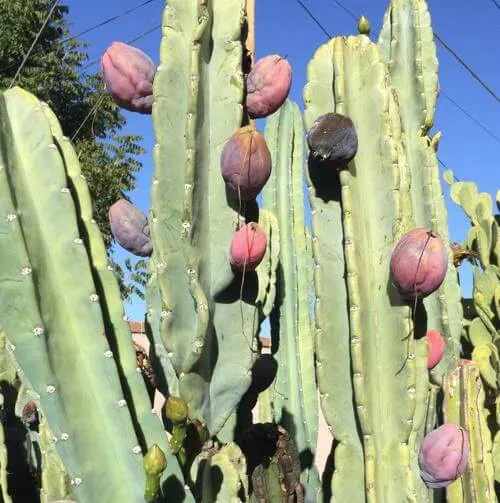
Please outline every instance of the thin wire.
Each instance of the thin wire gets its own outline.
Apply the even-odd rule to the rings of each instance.
[[[439,163],[445,170],[449,170],[448,166],[438,157],[437,158]],[[460,182],[461,180],[452,172],[453,173],[453,177],[456,182]]]
[[[145,37],[160,28],[161,28],[161,23],[160,23],[142,33],[133,39],[130,40],[125,43],[127,44],[131,44]],[[82,67],[82,70],[88,69],[90,67],[100,62],[100,58],[96,58]]]
[[[90,27],[75,35],[70,36],[62,40],[60,43],[63,44],[76,39],[81,36],[89,33],[93,31],[98,28],[117,20],[126,15],[147,5],[148,4],[159,0],[146,0],[146,1],[127,10],[121,12],[101,22]],[[19,63],[14,62],[0,69],[0,74]]]
[[[454,56],[457,61],[461,64],[476,81],[498,102],[500,102],[500,98],[496,94],[477,74],[449,45],[434,31],[434,36],[443,47]]]
[[[88,120],[94,112],[96,112],[98,107],[100,106],[103,101],[105,97],[104,93],[92,108],[82,122],[74,134],[71,139],[71,142],[74,142],[75,139],[78,134]]]
[[[500,99],[488,84],[485,83],[485,82],[447,43],[434,31],[433,34],[436,39],[448,52],[454,56],[454,57],[467,71],[497,102],[500,101]],[[341,8],[356,21],[359,19],[353,12],[346,7],[338,0],[331,0]],[[497,4],[496,0],[493,0],[498,7],[500,8],[499,4]]]
[[[59,2],[59,0],[55,0],[48,14],[47,15],[45,20],[35,38],[31,46],[25,56],[21,64],[18,68],[10,84],[9,89],[13,86],[24,66],[42,33],[50,19],[53,13]]]
[[[442,90],[440,90],[440,94],[441,94],[445,97],[459,109],[463,113],[471,120],[496,141],[500,143],[500,138],[496,135],[480,122],[476,119],[460,105],[454,100],[446,93]],[[311,18],[321,29],[329,38],[333,38],[331,36],[321,23],[307,7],[303,3],[301,0],[296,0],[302,7]],[[349,15],[351,15],[355,18],[354,14],[350,13]],[[337,2],[337,0],[333,0],[333,1]],[[349,11],[346,9],[347,12],[351,12]]]
[[[500,3],[497,2],[497,0],[491,0],[498,9],[500,9]]]
[[[460,110],[472,121],[482,129],[496,141],[500,144],[500,138],[496,135],[480,122],[476,119],[466,110],[453,99],[445,92],[441,90],[440,93]]]

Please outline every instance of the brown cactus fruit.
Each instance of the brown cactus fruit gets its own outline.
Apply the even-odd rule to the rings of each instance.
[[[419,463],[421,476],[426,485],[431,488],[436,488],[445,487],[458,478],[465,472],[468,462],[468,458],[470,449],[469,436],[466,430],[455,424],[448,423],[443,425],[427,434],[422,442],[419,453]]]
[[[255,199],[269,178],[272,164],[271,155],[264,138],[260,133],[251,127],[247,126],[237,130],[225,145],[221,155],[221,170],[224,181],[232,194],[241,200],[246,201]]]
[[[445,349],[445,341],[442,333],[435,329],[431,329],[426,331],[426,337],[428,349],[428,369],[434,368],[441,360],[443,356]]]
[[[288,96],[290,90],[292,78],[292,68],[288,61],[284,58],[278,55],[270,55],[258,60],[246,79],[247,94],[246,97],[246,108],[248,113],[251,118],[263,118],[275,112],[285,101]]]
[[[256,223],[252,222],[247,224],[237,231],[233,236],[230,247],[230,263],[233,271],[250,271],[255,269],[264,257],[267,245],[267,238],[264,230]]]
[[[145,53],[134,47],[120,42],[113,42],[101,57],[101,69],[106,87],[115,101],[119,106],[128,110],[144,114],[151,114],[153,99],[153,81],[156,71],[156,67],[152,60]]]
[[[428,228],[415,228],[403,236],[399,241],[393,251],[390,264],[391,272],[394,284],[402,297],[410,301],[427,296],[439,288],[445,277],[448,265],[448,255],[442,240],[438,234]]]
[[[146,217],[141,210],[125,199],[120,199],[111,206],[108,211],[108,216],[112,233],[117,242],[126,250],[138,256],[149,256],[152,252],[152,243],[150,237],[148,221]]]
[[[352,120],[348,117],[334,113],[328,113],[316,119],[309,131],[307,137],[307,141],[313,157],[323,163],[336,169],[344,169],[357,153],[358,143],[358,137]]]

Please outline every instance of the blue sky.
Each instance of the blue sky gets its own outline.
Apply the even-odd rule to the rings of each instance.
[[[498,66],[500,47],[500,11],[491,0],[428,0],[434,29],[476,72],[496,93],[500,95],[500,71]],[[465,115],[445,97],[441,96],[438,102],[434,131],[443,131],[438,157],[461,179],[475,181],[481,190],[494,195],[500,184],[500,141],[493,138]],[[302,89],[305,82],[306,66],[318,46],[326,41],[326,36],[295,0],[256,0],[256,57],[273,53],[286,54],[294,70],[291,98],[302,106]],[[500,104],[478,84],[453,57],[438,44],[440,88],[500,139]],[[89,52],[91,60],[98,58],[111,42],[131,40],[160,22],[165,0],[155,0],[142,8],[80,38],[90,43]],[[70,9],[69,16],[73,23],[71,33],[75,34],[116,14],[140,4],[142,0],[62,0]],[[137,177],[137,189],[130,194],[135,204],[147,213],[149,206],[149,191],[153,168],[151,153],[153,138],[151,118],[126,112],[127,121],[126,132],[143,134],[143,145],[147,152],[141,160],[144,167]],[[302,0],[332,35],[356,33],[356,22],[332,0]],[[377,36],[384,12],[389,0],[341,0],[354,14],[367,16],[372,26],[372,39]],[[459,242],[465,238],[468,228],[468,223],[461,212],[448,198],[448,187],[444,186],[449,215],[451,238]],[[160,29],[133,44],[147,53],[158,64]],[[141,320],[145,311],[145,303],[138,299],[125,307],[130,319]],[[463,285],[466,290],[470,290],[470,273],[462,268]],[[116,258],[120,261],[131,254],[117,249]]]

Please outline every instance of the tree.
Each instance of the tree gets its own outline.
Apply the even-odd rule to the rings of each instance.
[[[6,89],[13,85],[19,85],[49,104],[59,118],[65,135],[72,138],[81,163],[83,173],[87,179],[94,206],[94,216],[103,234],[109,256],[113,248],[113,240],[107,216],[108,207],[127,192],[135,187],[135,174],[142,166],[136,157],[144,152],[139,143],[143,137],[119,133],[125,123],[125,118],[105,90],[100,73],[86,73],[83,67],[88,58],[86,50],[87,44],[71,38],[68,18],[69,8],[63,4],[56,7],[20,73],[16,76],[18,69],[43,24],[54,0],[0,0],[0,89]],[[137,292],[131,285],[123,285],[122,269],[118,268],[124,299]]]

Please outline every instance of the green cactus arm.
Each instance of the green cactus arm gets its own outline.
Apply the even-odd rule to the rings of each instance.
[[[167,443],[166,433],[157,415],[152,413],[152,406],[148,396],[142,375],[138,373],[135,354],[133,349],[130,329],[127,322],[116,277],[110,269],[103,239],[92,214],[92,203],[87,185],[81,171],[77,155],[68,138],[64,137],[57,118],[47,105],[42,108],[49,122],[54,139],[60,151],[79,214],[79,228],[88,250],[94,279],[103,313],[106,333],[117,364],[127,401],[139,438],[144,437],[144,449],[154,444],[163,445]],[[175,458],[170,456],[164,476],[167,477],[172,474],[182,479],[182,473]]]
[[[263,197],[263,206],[270,209],[277,215],[280,229],[280,258],[279,299],[275,308],[278,312],[270,319],[278,323],[279,331],[277,351],[274,355],[278,362],[278,371],[276,379],[277,392],[274,396],[274,420],[292,432],[298,451],[314,455],[316,443],[318,418],[317,409],[317,395],[314,362],[314,347],[310,312],[311,306],[309,274],[313,266],[312,256],[308,254],[305,220],[303,180],[304,148],[302,119],[297,105],[288,101],[274,114],[268,118],[265,135],[273,160],[273,173],[264,190]],[[308,468],[303,475],[303,482],[314,483],[315,474],[310,477]]]
[[[443,409],[445,422],[458,424],[469,432],[470,450],[468,465],[465,473],[458,479],[447,487],[447,499],[450,503],[494,501],[495,497],[494,472],[491,435],[487,422],[487,414],[484,406],[485,395],[478,367],[474,363],[459,367],[444,376],[443,383],[444,400]]]
[[[178,377],[180,394],[188,404],[192,415],[207,424],[211,434],[216,434],[233,411],[250,384],[250,372],[256,347],[255,300],[256,293],[247,282],[244,299],[240,300],[240,280],[233,275],[229,263],[229,244],[239,218],[237,212],[228,204],[223,180],[220,173],[220,156],[225,143],[241,124],[243,115],[242,34],[244,18],[244,2],[240,0],[224,0],[219,2],[171,0],[165,8],[161,49],[161,64],[155,79],[153,117],[157,142],[155,149],[155,171],[152,192],[152,211],[151,232],[157,259],[158,281],[165,313],[162,325],[162,337]]]
[[[316,165],[310,160],[306,171],[309,199],[311,208],[312,247],[315,264],[314,281],[316,295],[315,312],[317,375],[321,407],[327,423],[338,443],[333,453],[337,470],[332,474],[331,493],[340,501],[347,499],[354,501],[364,501],[364,467],[362,446],[358,433],[356,416],[352,406],[353,387],[350,365],[349,325],[345,279],[345,262],[342,244],[343,234],[340,198],[340,185],[337,177],[331,173],[319,173]],[[335,97],[332,91],[333,69],[332,56],[332,43],[319,47],[307,68],[307,83],[303,92],[305,125],[308,130],[319,116],[335,110]],[[311,178],[311,169],[313,175],[322,175],[319,179]]]
[[[398,93],[398,100],[405,131],[410,130],[420,132],[423,136],[432,127],[438,88],[437,72],[438,66],[430,16],[425,0],[392,0],[384,19],[384,23],[379,40],[380,51],[384,62],[389,68],[393,83]]]
[[[380,36],[379,45],[382,58],[388,69],[400,111],[405,155],[411,178],[411,195],[413,211],[412,226],[428,227],[437,231],[448,248],[449,241],[447,223],[447,215],[439,178],[439,169],[436,154],[436,142],[425,137],[433,122],[437,90],[437,71],[438,65],[429,14],[425,0],[392,0],[388,10]],[[443,373],[454,368],[458,359],[460,338],[462,331],[462,320],[461,295],[455,269],[450,261],[449,271],[439,291],[424,299],[428,326],[443,332],[446,339],[446,352],[439,364],[432,370],[431,377],[435,383],[440,383]]]
[[[74,202],[68,190],[64,166],[39,102],[30,94],[13,88],[2,95],[0,104],[2,169],[0,173],[1,210],[0,223],[0,261],[1,303],[0,320],[9,338],[16,348],[16,358],[40,399],[42,408],[58,441],[56,447],[75,485],[75,493],[82,502],[103,499],[107,501],[141,501],[143,480],[141,465],[141,451],[126,404],[114,360],[106,338],[102,336],[105,330],[87,253],[79,233]],[[93,462],[96,446],[99,446],[99,461]],[[73,382],[85,383],[75,387]]]

